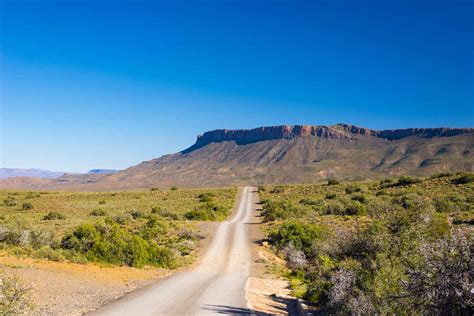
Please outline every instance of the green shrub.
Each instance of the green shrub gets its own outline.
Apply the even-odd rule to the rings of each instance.
[[[140,230],[140,235],[146,240],[150,240],[152,239],[156,241],[162,241],[168,232],[169,231],[169,227],[167,223],[160,219],[155,217],[151,217],[147,222]]]
[[[3,200],[5,206],[9,207],[14,206],[16,206],[16,202],[14,197],[12,196],[7,196],[4,200],[4,202]]]
[[[285,192],[286,188],[285,186],[277,186],[273,188],[270,192],[271,193],[281,193]]]
[[[446,197],[439,197],[441,198],[437,198],[434,200],[434,204],[436,211],[446,213],[453,213],[459,210],[459,208],[457,204],[448,198]]]
[[[333,193],[328,193],[325,195],[325,199],[332,200],[337,198],[337,194]]]
[[[345,190],[346,194],[350,194],[354,193],[362,191],[361,190],[361,188],[359,186],[355,185],[351,185],[345,188]]]
[[[394,182],[393,179],[387,178],[383,179],[379,181],[379,186],[382,188],[384,188],[392,186]]]
[[[172,220],[178,220],[179,218],[179,216],[175,213],[170,212],[166,210],[165,210],[158,206],[159,207],[153,207],[151,211],[152,214],[155,214],[165,218],[168,218]]]
[[[145,213],[139,210],[133,210],[129,212],[130,216],[134,219],[136,220],[137,219],[145,217]]]
[[[59,212],[53,211],[49,213],[43,217],[43,220],[62,220],[66,219],[66,216]]]
[[[47,259],[51,261],[58,261],[56,262],[64,261],[65,259],[64,255],[60,252],[51,248],[48,246],[44,246],[35,252],[35,257],[45,259]]]
[[[175,259],[171,250],[161,247],[154,240],[147,241],[139,235],[130,232],[112,221],[107,221],[106,223],[93,225],[88,223],[82,225],[76,228],[72,233],[67,235],[62,239],[61,244],[62,248],[85,256],[89,261],[102,262],[113,264],[140,267],[147,265],[159,266],[167,268],[171,268],[175,266]]]
[[[175,191],[173,190],[178,190],[178,187],[176,186],[172,186],[171,185],[170,190]]]
[[[410,176],[401,176],[393,186],[407,186],[421,182],[421,180]]]
[[[33,204],[29,202],[26,202],[22,204],[21,210],[30,210],[34,208]]]
[[[95,209],[91,211],[89,215],[94,216],[106,216],[107,214],[107,212],[105,210],[101,209]]]
[[[262,214],[264,222],[268,222],[278,220],[284,220],[289,218],[293,218],[297,217],[302,214],[301,208],[289,201],[262,201],[263,210]]]
[[[25,199],[31,199],[40,197],[42,195],[39,193],[33,192],[29,192],[25,195]]]
[[[314,246],[318,239],[322,237],[325,232],[319,225],[304,223],[293,221],[288,221],[279,226],[277,230],[269,234],[270,243],[280,249],[291,243],[297,249],[303,251],[306,256],[313,256]]]
[[[212,202],[208,202],[200,205],[192,210],[185,213],[184,217],[189,220],[212,221],[225,219],[229,213],[229,210],[223,207]]]
[[[451,172],[439,172],[441,173],[436,173],[430,176],[431,179],[435,179],[440,178],[449,177],[453,175],[453,173]]]
[[[32,309],[33,305],[32,294],[32,290],[24,284],[20,277],[16,274],[12,275],[8,275],[4,273],[0,273],[0,315],[10,316],[17,315],[21,315]]]
[[[466,184],[474,182],[474,174],[466,174],[452,180],[452,183],[457,185],[462,184]]]
[[[361,203],[357,201],[353,201],[349,203],[348,203],[345,208],[344,215],[364,215],[367,213],[366,210],[365,206]]]
[[[204,203],[211,202],[213,200],[214,194],[210,193],[202,193],[198,195],[198,198],[200,202]]]
[[[323,206],[322,213],[328,215],[343,215],[344,213],[344,206],[341,202],[337,201],[329,201]]]
[[[351,200],[360,202],[361,203],[366,203],[368,201],[368,197],[366,195],[362,194],[356,194],[351,197]]]
[[[115,222],[121,225],[125,225],[126,224],[132,220],[132,218],[130,214],[120,214],[116,215],[111,219]]]
[[[213,219],[213,217],[209,210],[205,209],[194,209],[194,210],[186,212],[184,215],[185,218],[189,220],[204,221],[209,221]]]
[[[306,198],[299,200],[299,204],[311,206],[321,205],[322,201],[321,200],[317,200]]]

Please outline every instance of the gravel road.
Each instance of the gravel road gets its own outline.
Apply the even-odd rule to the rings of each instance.
[[[198,265],[192,270],[179,273],[164,279],[151,286],[135,291],[104,307],[88,314],[89,315],[212,315],[218,314],[243,315],[251,313],[247,306],[245,291],[246,282],[250,274],[251,260],[251,248],[248,236],[248,224],[252,213],[255,209],[256,189],[249,187],[245,187],[242,192],[237,211],[232,219],[220,224],[206,253]]]

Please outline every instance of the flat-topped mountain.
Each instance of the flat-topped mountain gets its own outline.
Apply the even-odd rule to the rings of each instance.
[[[276,183],[285,182],[316,182],[332,177],[344,179],[374,178],[406,174],[417,175],[428,175],[435,172],[460,170],[474,171],[474,128],[415,128],[379,131],[345,124],[329,126],[283,126],[263,127],[247,130],[220,130],[210,131],[198,136],[195,144],[181,152],[163,156],[111,174],[105,174],[95,177],[86,176],[82,178],[64,176],[54,181],[54,186],[48,183],[47,187],[92,190],[125,189],[175,185],[182,186],[214,186],[240,184]]]
[[[201,135],[198,135],[196,143],[190,147],[190,150],[201,147],[213,142],[234,141],[239,144],[247,144],[259,141],[278,139],[289,139],[297,137],[314,136],[325,138],[343,138],[350,139],[356,137],[356,135],[364,135],[391,140],[395,140],[410,136],[418,136],[428,138],[439,136],[442,137],[454,136],[465,133],[472,133],[474,129],[470,128],[414,128],[378,131],[346,124],[340,124],[332,126],[288,125],[266,127],[262,127],[248,130],[235,130],[221,129],[207,132]]]

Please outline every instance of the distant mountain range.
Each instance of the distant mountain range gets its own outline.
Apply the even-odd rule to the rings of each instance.
[[[0,168],[0,179],[3,179],[17,177],[31,177],[51,179],[57,178],[65,174],[63,173],[65,172],[59,172],[37,169],[30,169],[8,168]]]
[[[8,168],[0,168],[0,179],[3,179],[19,177],[39,178],[48,179],[55,179],[60,177],[66,174],[65,172],[58,172],[32,168],[32,169]],[[107,169],[92,169],[85,174],[113,174],[119,170]],[[70,174],[78,175],[78,173],[67,173]]]
[[[314,182],[333,177],[344,179],[354,179],[375,178],[408,174],[422,176],[436,172],[457,170],[474,171],[474,128],[415,128],[379,131],[345,124],[328,126],[282,126],[264,127],[248,130],[216,130],[199,135],[195,144],[181,152],[163,156],[111,174],[71,176],[66,175],[44,184],[43,188],[98,190],[144,188],[158,186],[210,186],[273,183]],[[4,179],[0,184],[0,188],[24,188],[25,184],[5,183]],[[37,183],[31,187],[41,186]]]
[[[110,169],[91,169],[91,170],[86,173],[89,174],[112,174],[117,172],[120,170]]]

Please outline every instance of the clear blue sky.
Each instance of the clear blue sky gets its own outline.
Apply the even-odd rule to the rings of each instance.
[[[182,150],[193,143],[197,134],[216,128],[249,128],[267,125],[292,124],[333,124],[343,122],[378,129],[445,126],[471,128],[474,124],[474,43],[474,16],[473,1],[386,1],[231,1],[227,0],[205,1],[97,1],[0,0],[1,106],[1,167],[33,167],[62,171],[85,171],[92,168],[124,168],[161,155]]]

